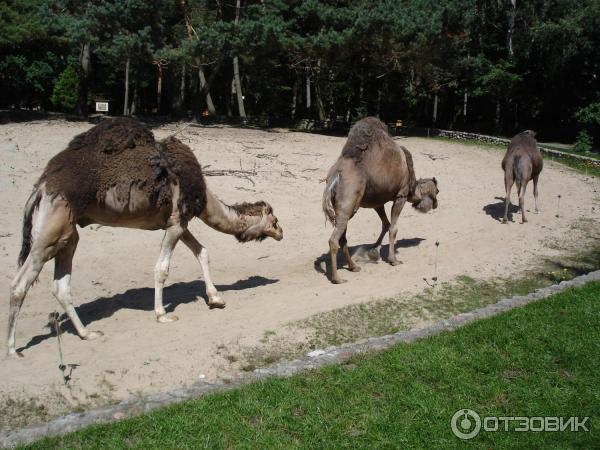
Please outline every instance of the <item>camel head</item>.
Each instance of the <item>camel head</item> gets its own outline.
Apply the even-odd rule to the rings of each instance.
[[[235,235],[239,242],[246,242],[254,240],[258,241],[262,241],[268,237],[270,237],[278,241],[282,240],[283,236],[283,231],[276,217],[273,212],[273,208],[267,203],[263,201],[253,203],[245,203],[233,205],[232,208],[242,217],[246,217],[246,222],[249,226],[243,231]]]
[[[432,209],[436,209],[438,205],[437,199],[437,195],[439,192],[438,183],[435,177],[431,179],[419,179],[416,184],[413,194],[408,199],[412,204],[414,208],[423,213],[430,211]]]

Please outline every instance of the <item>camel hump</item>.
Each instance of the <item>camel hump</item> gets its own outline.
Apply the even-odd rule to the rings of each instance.
[[[530,130],[525,130],[515,135],[511,140],[509,146],[528,145],[534,145],[534,147],[537,143],[535,137],[537,132]]]
[[[75,137],[68,145],[67,150],[92,150],[106,154],[117,154],[127,149],[154,145],[154,138],[151,131],[144,125],[138,121],[128,117],[118,117],[120,118],[105,119],[97,125],[86,132]]]
[[[179,194],[177,206],[184,221],[202,212],[206,203],[205,185],[200,165],[191,149],[173,137],[157,143],[149,129],[141,123],[130,118],[105,119],[93,128],[73,139],[67,148],[51,159],[38,183],[45,182],[48,192],[53,195],[60,194],[68,201],[75,217],[82,217],[90,204],[105,205],[107,195],[116,196],[119,205],[128,205],[132,200],[132,195],[141,196],[155,209],[173,203],[172,185],[178,185]]]
[[[387,127],[382,121],[375,117],[367,117],[356,122],[349,131],[347,141],[342,151],[342,156],[348,158],[359,160],[362,158],[363,152],[367,151],[373,144],[382,140],[391,140]]]

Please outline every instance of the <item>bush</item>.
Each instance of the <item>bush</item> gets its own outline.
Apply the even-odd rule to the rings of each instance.
[[[58,109],[65,112],[74,112],[77,103],[79,88],[79,79],[76,71],[72,66],[68,66],[59,76],[54,85],[53,92],[51,99],[54,106]]]
[[[573,147],[573,150],[580,152],[586,152],[591,150],[592,142],[592,137],[583,129],[578,135]]]

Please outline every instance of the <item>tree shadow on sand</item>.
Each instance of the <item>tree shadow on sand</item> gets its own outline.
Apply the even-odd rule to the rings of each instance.
[[[503,220],[504,212],[505,199],[502,197],[495,197],[495,200],[500,200],[500,202],[495,203],[491,203],[483,207],[483,211],[488,215],[494,218],[495,220],[499,221]],[[519,207],[511,203],[510,203],[508,212],[507,216],[509,221],[513,221],[513,214],[519,213]]]
[[[349,247],[350,254],[356,262],[377,262],[380,260],[387,261],[389,253],[389,246],[387,243],[381,245],[379,249],[378,254],[374,255],[370,252],[372,244],[367,244],[352,246]],[[325,274],[330,273],[330,255],[328,251],[316,258],[313,264],[315,269],[318,273]],[[406,248],[418,246],[425,238],[414,238],[397,240],[394,246],[396,250],[402,248]],[[347,263],[340,248],[338,252],[337,263],[337,268],[340,269]],[[322,266],[325,262],[325,268]]]
[[[83,324],[87,326],[92,323],[111,316],[121,309],[128,309],[144,311],[154,311],[154,288],[146,287],[130,289],[122,293],[109,297],[101,297],[77,307],[77,312]],[[179,282],[164,288],[163,295],[165,309],[168,313],[172,312],[180,305],[195,302],[201,297],[207,304],[208,300],[204,281],[200,280],[189,282]],[[239,280],[229,285],[215,285],[219,292],[236,291],[244,290],[276,283],[279,279],[272,279],[259,276],[252,276],[244,280]],[[20,352],[37,345],[45,340],[56,336],[55,329],[49,329],[47,334],[34,336],[26,345],[18,350]],[[62,313],[59,319],[63,333],[77,334],[66,313]]]

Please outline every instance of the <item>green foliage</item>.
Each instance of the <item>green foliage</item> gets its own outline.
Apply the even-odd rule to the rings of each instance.
[[[577,111],[575,115],[576,119],[583,125],[593,125],[600,126],[600,102],[595,102]]]
[[[583,129],[578,135],[576,140],[573,146],[573,150],[579,152],[587,152],[591,150],[592,143],[592,139],[590,135]]]
[[[51,98],[53,105],[58,109],[65,112],[73,112],[77,102],[79,87],[79,80],[77,72],[70,64],[60,75],[56,81]]]
[[[600,59],[600,3],[596,0],[573,0],[517,2],[511,53],[507,46],[511,2],[505,1],[362,0],[240,0],[240,20],[235,22],[237,0],[218,2],[210,0],[100,0],[11,0],[0,3],[0,90],[7,93],[0,101],[0,107],[50,105],[53,81],[71,64],[75,64],[84,95],[87,89],[115,101],[123,98],[124,63],[129,59],[131,86],[138,91],[140,112],[148,114],[155,108],[158,73],[162,74],[162,110],[172,112],[177,99],[185,97],[193,110],[199,86],[197,67],[201,65],[207,78],[214,74],[210,89],[218,114],[225,114],[235,102],[231,92],[232,58],[238,56],[247,112],[254,117],[265,116],[286,120],[304,118],[348,122],[364,114],[377,114],[387,121],[402,117],[408,125],[431,125],[433,96],[439,97],[437,126],[455,126],[488,133],[498,124],[507,136],[525,127],[535,129],[543,140],[573,140],[581,124],[593,137],[599,137]],[[91,48],[91,70],[82,70],[82,48]],[[466,92],[470,99],[467,116],[463,119],[461,99]],[[183,95],[179,92],[183,66],[188,74]],[[496,106],[501,106],[500,123],[496,123]],[[308,107],[308,88],[312,103]]]
[[[476,80],[476,87],[473,93],[478,96],[486,95],[490,95],[494,98],[501,98],[513,92],[520,79],[519,75],[515,74],[513,65],[509,62],[504,60],[500,60],[495,64],[491,64],[488,60],[483,64],[482,73]]]

